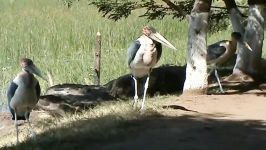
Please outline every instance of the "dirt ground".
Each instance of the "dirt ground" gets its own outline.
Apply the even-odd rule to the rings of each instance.
[[[156,116],[141,120],[127,123],[126,127],[128,131],[127,134],[120,137],[116,137],[105,143],[95,141],[93,145],[90,141],[90,149],[116,149],[137,150],[141,149],[164,150],[248,150],[261,150],[266,149],[266,95],[263,91],[257,90],[253,90],[242,94],[212,95],[208,95],[188,97],[180,97],[172,96],[167,98],[164,105],[162,106],[164,116]],[[7,114],[5,115],[0,115],[0,137],[7,133],[8,128],[13,127],[13,123]]]
[[[103,147],[103,149],[128,149],[132,150],[141,149],[154,149],[163,150],[167,149],[175,150],[179,149],[184,150],[259,150],[266,149],[266,96],[259,91],[254,90],[245,94],[227,95],[208,95],[192,97],[187,97],[169,98],[164,106],[166,117],[158,118],[152,118],[142,122],[139,122],[139,125],[143,126],[142,130],[138,130],[138,133],[134,133],[122,141],[111,143]]]

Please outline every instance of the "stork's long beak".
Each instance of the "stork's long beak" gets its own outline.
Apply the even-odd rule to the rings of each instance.
[[[33,64],[31,65],[26,67],[25,69],[29,71],[29,72],[38,76],[43,79],[43,80],[48,81],[43,75],[39,68],[37,67]]]
[[[248,50],[252,51],[252,49],[247,42],[243,42],[245,46]]]
[[[165,39],[162,35],[157,32],[153,33],[151,33],[149,37],[154,40],[172,49],[177,50],[170,42]]]
[[[253,51],[249,44],[245,41],[242,39],[240,39],[236,42],[239,42],[245,46],[248,50]]]

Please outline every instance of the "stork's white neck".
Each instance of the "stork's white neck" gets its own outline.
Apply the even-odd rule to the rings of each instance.
[[[31,74],[32,73],[24,68],[22,68],[22,72],[25,73]]]
[[[139,42],[140,40],[140,44],[143,45],[152,45],[154,42],[152,39],[145,35],[143,35],[139,37],[138,40]]]

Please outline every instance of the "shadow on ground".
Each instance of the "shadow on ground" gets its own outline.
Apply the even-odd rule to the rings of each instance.
[[[159,150],[189,150],[193,149],[202,150],[251,150],[266,149],[266,126],[265,122],[258,120],[241,120],[237,121],[217,119],[211,119],[206,115],[198,114],[200,115],[185,115],[177,117],[165,117],[149,110],[146,114],[138,116],[139,119],[132,119],[128,120],[116,115],[110,115],[93,119],[89,119],[75,122],[62,128],[52,129],[38,136],[37,142],[33,142],[29,140],[16,146],[1,148],[7,150],[11,149],[28,150],[32,149],[47,150],[70,150],[77,149],[82,150],[93,149],[102,150],[106,149],[111,150],[123,149],[130,150],[142,150],[146,149]],[[175,107],[174,109],[188,110],[187,108]],[[139,112],[131,112],[135,114]]]

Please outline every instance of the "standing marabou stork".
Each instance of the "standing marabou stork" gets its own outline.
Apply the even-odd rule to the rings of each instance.
[[[153,28],[153,27],[149,26],[145,26],[143,29],[143,35],[141,36],[135,41],[133,43],[129,48],[128,51],[128,64],[131,71],[134,82],[135,89],[134,104],[133,106],[136,107],[137,99],[138,101],[137,86],[137,79],[140,78],[147,76],[147,78],[144,87],[143,99],[141,107],[141,111],[142,110],[144,109],[144,105],[146,94],[148,88],[149,80],[150,73],[152,69],[160,59],[162,52],[162,44],[172,49],[176,50],[177,49]]]
[[[40,96],[41,89],[38,80],[34,77],[33,73],[40,77],[44,79],[42,75],[40,70],[33,64],[33,61],[27,58],[23,58],[20,63],[22,68],[22,70],[11,83],[9,87],[7,92],[8,102],[9,109],[12,115],[12,120],[15,120],[15,124],[17,135],[17,143],[19,142],[18,135],[18,127],[17,120],[27,120],[29,127],[30,130],[33,136],[34,139],[35,137],[35,133],[30,123],[29,118],[30,113],[37,103]]]
[[[248,44],[246,42],[242,41],[241,34],[238,32],[232,32],[231,35],[231,40],[223,40],[215,43],[208,46],[207,51],[207,62],[209,66],[213,66],[211,67],[211,71],[208,73],[210,74],[214,71],[216,79],[217,79],[221,92],[224,93],[224,91],[222,87],[220,82],[219,77],[217,70],[218,67],[219,69],[219,66],[225,65],[233,62],[231,61],[232,59],[234,60],[233,64],[235,61],[237,56],[236,52],[237,48],[237,44],[238,42],[242,42],[248,49],[252,51],[252,50]]]

